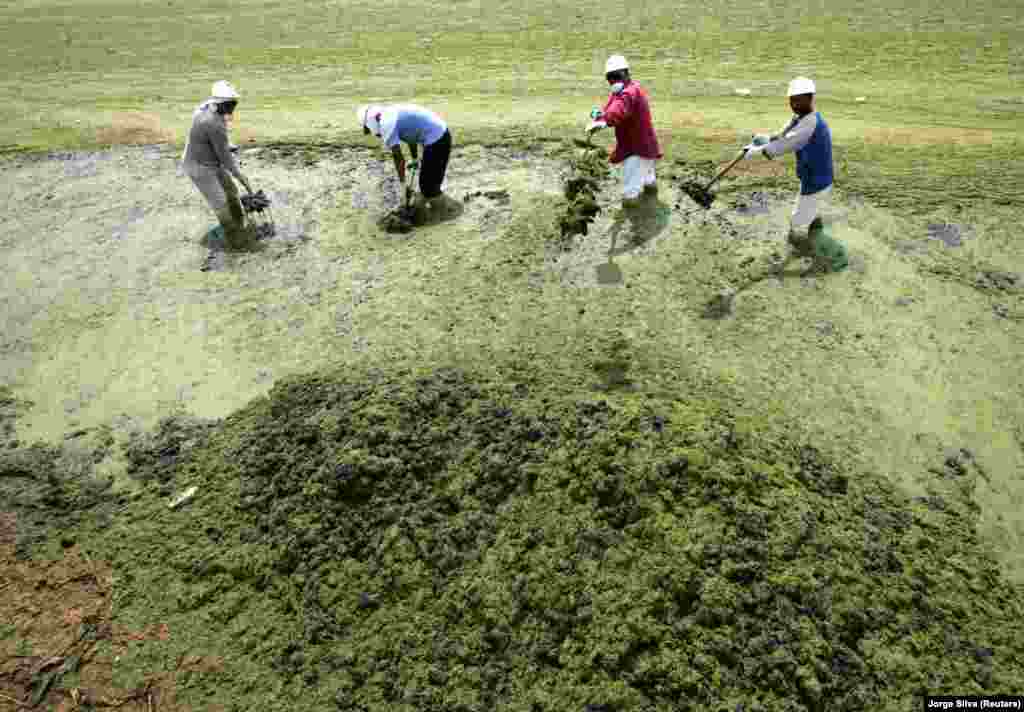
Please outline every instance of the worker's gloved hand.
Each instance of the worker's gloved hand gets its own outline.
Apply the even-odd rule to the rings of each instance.
[[[593,108],[590,114],[591,119],[595,121],[599,120],[603,118],[603,112],[597,108]]]
[[[412,159],[408,164],[408,168],[411,170],[417,170],[419,167],[419,163],[418,159]]]
[[[770,143],[770,137],[767,135],[761,134],[757,134],[752,136],[751,145],[756,146],[762,146]]]
[[[594,120],[587,128],[587,133],[591,134],[599,130],[607,127],[607,123],[602,120]]]
[[[758,146],[751,144],[744,147],[745,152],[743,158],[746,160],[750,160],[758,156],[763,154],[764,150],[764,146]]]

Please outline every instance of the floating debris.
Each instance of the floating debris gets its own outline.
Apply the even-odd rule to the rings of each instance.
[[[190,502],[195,496],[197,492],[197,486],[192,486],[174,500],[168,505],[171,510],[175,510]]]
[[[482,191],[478,191],[466,194],[463,198],[463,203],[468,203],[472,200],[478,197],[483,197],[497,202],[503,205],[507,204],[511,202],[511,197],[508,190],[498,189],[499,190]]]

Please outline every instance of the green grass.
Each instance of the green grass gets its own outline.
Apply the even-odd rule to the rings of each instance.
[[[459,138],[576,133],[591,106],[604,98],[603,59],[614,50],[627,54],[637,78],[651,90],[657,123],[670,155],[720,156],[729,140],[700,140],[693,128],[674,127],[674,116],[703,116],[707,126],[744,133],[779,126],[788,115],[783,89],[794,74],[807,73],[818,81],[821,109],[831,121],[839,154],[848,161],[847,181],[866,195],[919,205],[939,188],[1006,203],[1021,199],[1022,162],[1008,160],[1019,148],[1023,105],[1014,102],[1024,70],[1024,20],[1015,1],[904,7],[900,3],[830,4],[827,11],[772,0],[753,8],[722,2],[652,2],[630,11],[608,0],[588,4],[491,2],[448,5],[439,12],[432,3],[322,3],[298,8],[294,4],[176,2],[11,3],[0,10],[0,43],[9,50],[0,63],[0,143],[29,148],[89,146],[119,112],[147,112],[182,141],[192,108],[216,78],[228,78],[243,92],[240,123],[261,139],[302,138],[356,141],[351,110],[365,99],[421,101],[446,113]],[[891,127],[907,128],[911,144],[896,150],[865,142],[864,132]],[[937,144],[932,130],[959,130],[973,145]],[[733,95],[740,86],[753,90],[747,99]]]

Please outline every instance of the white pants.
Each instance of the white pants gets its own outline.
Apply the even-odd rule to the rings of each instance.
[[[655,171],[656,160],[642,158],[638,156],[630,156],[623,161],[623,178],[624,182],[623,197],[627,199],[634,199],[638,197],[645,186],[654,185],[656,180]]]
[[[832,189],[831,185],[819,191],[808,195],[798,194],[794,206],[791,219],[791,230],[806,233],[811,223],[819,215],[819,210],[830,196]]]

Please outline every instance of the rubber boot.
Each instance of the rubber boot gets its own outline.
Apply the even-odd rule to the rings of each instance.
[[[430,203],[421,193],[417,193],[410,202],[407,214],[409,219],[413,225],[420,226],[428,224],[431,220],[432,216],[432,207]]]

